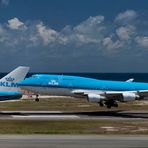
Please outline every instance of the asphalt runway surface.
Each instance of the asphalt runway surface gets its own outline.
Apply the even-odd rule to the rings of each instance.
[[[69,112],[51,111],[0,111],[0,120],[6,119],[19,120],[72,120],[95,119],[103,119],[116,120],[114,119],[121,120],[139,120],[143,119],[144,120],[148,120],[148,111],[111,111],[107,111],[89,112]]]
[[[148,146],[148,137],[146,136],[138,136],[140,135],[134,136],[123,136],[119,135],[113,136],[112,135],[108,136],[102,136],[86,135],[78,136],[80,135],[75,136],[69,135],[0,135],[0,147],[3,148],[147,148]]]

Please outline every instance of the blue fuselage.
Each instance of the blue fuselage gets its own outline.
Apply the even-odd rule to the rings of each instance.
[[[13,100],[17,100],[21,98],[22,98],[22,93],[20,92],[16,92],[10,91],[12,92],[4,91],[0,91],[0,101],[4,101]]]
[[[132,82],[113,81],[100,80],[89,78],[79,77],[75,76],[57,75],[49,75],[44,74],[40,75],[33,75],[33,76],[22,81],[18,83],[19,86],[23,87],[30,87],[55,88],[61,88],[76,89],[80,89],[97,90],[116,91],[131,91],[144,90],[148,90],[148,83]]]

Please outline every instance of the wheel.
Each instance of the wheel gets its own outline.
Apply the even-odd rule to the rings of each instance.
[[[37,102],[39,102],[39,99],[37,98],[34,100]]]
[[[109,103],[107,106],[108,109],[111,109],[111,105]]]
[[[117,107],[118,107],[118,104],[116,103],[112,106]]]
[[[40,95],[36,95],[36,97],[35,101],[38,102],[39,102],[39,98],[37,97]]]
[[[100,107],[103,107],[105,105],[101,102],[99,103]]]

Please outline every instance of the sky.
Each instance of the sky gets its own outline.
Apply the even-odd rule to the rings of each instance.
[[[10,71],[20,65],[29,66],[31,67],[31,72],[52,72],[67,73],[87,72],[91,73],[96,72],[104,72],[108,73],[115,72],[148,72],[148,0],[0,0],[0,71],[5,72]]]

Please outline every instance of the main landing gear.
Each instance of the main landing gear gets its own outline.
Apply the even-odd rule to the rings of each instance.
[[[39,97],[38,99],[39,95],[37,93],[35,101],[38,102],[39,102]]]
[[[104,105],[105,104],[101,101],[102,102],[99,102],[100,107],[103,107]]]
[[[116,101],[112,100],[109,100],[103,103],[102,101],[100,102],[99,103],[100,107],[103,107],[104,105],[109,109],[111,109],[111,107],[118,107],[118,103]]]

